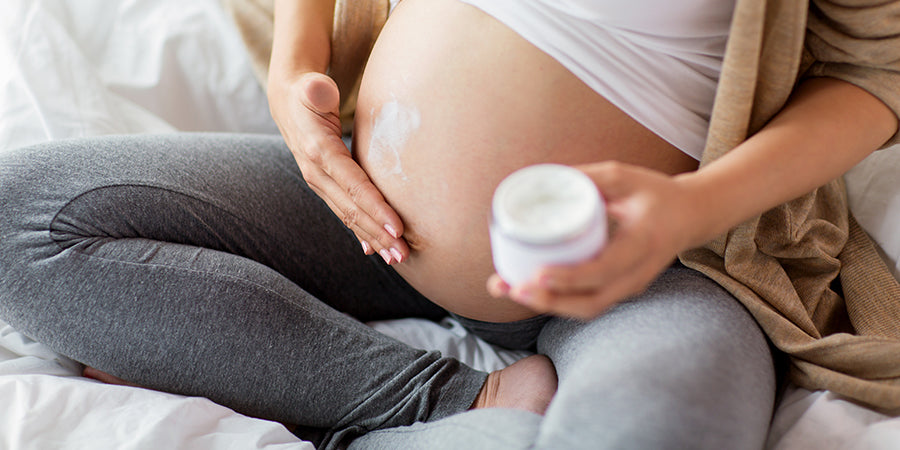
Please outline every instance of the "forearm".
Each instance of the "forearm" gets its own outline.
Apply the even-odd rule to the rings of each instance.
[[[864,90],[845,82],[833,79],[822,78],[805,81],[781,112],[760,131],[724,156],[695,172],[682,175],[678,179],[700,202],[697,207],[705,222],[697,229],[692,244],[699,245],[753,216],[806,193],[840,176],[880,146],[896,132],[898,124],[894,113],[879,100]]]
[[[269,86],[279,86],[280,82],[297,78],[304,73],[311,72],[324,73],[328,68],[330,60],[331,43],[334,9],[334,0],[276,0],[275,5],[273,46],[269,74]]]
[[[673,177],[637,166],[605,162],[582,167],[604,194],[608,214],[616,225],[605,248],[595,258],[581,264],[545,267],[530,281],[511,289],[494,277],[489,287],[494,296],[506,295],[536,311],[588,319],[593,318],[621,300],[644,290],[672,260],[674,254],[705,243],[750,218],[787,201],[801,196],[839,176],[888,140],[897,128],[897,118],[885,104],[862,89],[834,79],[813,79],[803,83],[782,111],[752,137],[699,170]]]

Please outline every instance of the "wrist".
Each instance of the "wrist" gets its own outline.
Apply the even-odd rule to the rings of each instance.
[[[717,187],[706,178],[702,170],[698,170],[677,175],[673,179],[679,187],[680,197],[685,199],[686,223],[684,229],[686,240],[685,250],[701,246],[721,235],[739,223],[741,219],[735,217],[734,211],[729,207],[728,194],[721,187]]]
[[[298,66],[290,69],[278,68],[273,65],[269,71],[267,81],[267,94],[270,101],[276,100],[281,96],[285,96],[292,86],[297,85],[307,74],[316,73],[324,74],[324,71],[315,70],[311,68],[307,67]]]
[[[678,182],[698,200],[696,213],[706,218],[696,232],[699,246],[745,221],[770,209],[807,193],[841,175],[883,143],[896,129],[896,118],[886,106],[866,91],[846,82],[830,79],[812,79],[804,82],[795,92],[788,104],[759,131],[727,153],[694,172],[678,176]]]

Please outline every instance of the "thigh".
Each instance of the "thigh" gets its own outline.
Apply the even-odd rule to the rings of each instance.
[[[145,244],[144,262],[166,262],[160,247],[165,244],[183,244],[201,252],[224,252],[252,259],[277,271],[322,301],[363,321],[414,315],[438,317],[444,312],[430,303],[378,258],[365,256],[353,235],[306,185],[291,154],[279,136],[212,134],[182,134],[174,135],[107,137],[58,142],[8,152],[0,157],[0,171],[4,185],[4,218],[0,218],[0,227],[9,239],[4,247],[32,253],[24,256],[34,260],[49,256],[65,247],[112,259],[122,257],[113,241],[140,240]],[[49,236],[37,236],[30,231],[50,229]]]
[[[706,277],[681,265],[668,270],[641,296],[618,306],[603,316],[589,323],[557,319],[550,322],[539,337],[539,350],[549,355],[557,366],[560,382],[557,395],[547,412],[538,441],[538,448],[762,448],[773,409],[775,390],[775,374],[768,342],[747,311],[730,295]]]

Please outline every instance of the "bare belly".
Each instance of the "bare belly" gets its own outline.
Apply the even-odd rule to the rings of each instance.
[[[494,188],[508,173],[532,163],[553,162],[573,165],[612,159],[650,167],[670,174],[696,169],[696,162],[630,118],[581,82],[557,62],[482,11],[454,0],[404,0],[392,15],[381,34],[371,56],[360,88],[354,132],[354,156],[404,222],[406,239],[412,251],[409,259],[394,268],[413,286],[437,304],[460,315],[479,320],[503,322],[533,317],[533,312],[510,301],[491,298],[485,290],[486,278],[493,272],[488,235],[489,204]]]

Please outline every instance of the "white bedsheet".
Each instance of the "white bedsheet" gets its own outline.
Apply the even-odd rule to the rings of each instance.
[[[180,130],[278,132],[269,116],[265,95],[255,82],[239,38],[216,0],[2,0],[0,7],[0,151],[43,141],[102,134],[162,132]],[[4,405],[0,414],[0,449],[80,448],[312,449],[276,423],[247,417],[201,398],[190,398],[134,388],[105,385],[79,376],[80,367],[0,322],[0,396]],[[844,401],[827,392],[810,392],[792,386],[779,406],[767,446],[772,449],[839,448],[900,448],[900,422]],[[895,151],[876,156],[883,159],[860,167],[848,179],[854,208],[863,224],[886,251],[885,256],[895,268],[900,246],[896,230],[900,220],[900,184],[885,181],[885,166],[900,171],[900,158]],[[424,348],[436,348],[484,370],[497,369],[523,355],[497,351],[449,320],[439,325],[417,319],[372,324],[379,330]]]
[[[11,327],[0,322],[0,397],[4,405],[0,414],[0,449],[108,449],[125,450],[158,449],[213,450],[221,449],[314,450],[312,443],[302,441],[278,423],[244,416],[204,398],[188,397],[129,387],[108,385],[80,376],[81,366],[22,335]],[[484,370],[498,370],[526,354],[499,350],[470,335],[455,321],[448,319],[440,324],[416,319],[372,323],[377,330],[412,344],[440,350]]]

